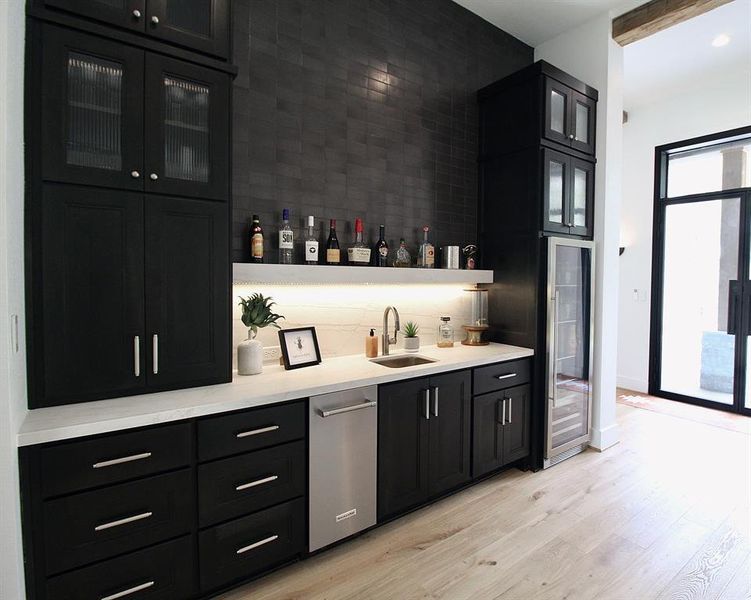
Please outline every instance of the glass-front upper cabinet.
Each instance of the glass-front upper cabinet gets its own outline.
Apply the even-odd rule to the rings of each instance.
[[[145,182],[147,191],[184,196],[221,199],[226,199],[228,192],[228,150],[226,142],[229,128],[228,101],[229,78],[226,74],[158,55],[148,54],[146,60],[146,136],[145,153],[147,169]]]
[[[584,95],[572,90],[571,101],[571,129],[569,135],[572,148],[580,151],[584,153],[594,155],[595,151],[595,129],[596,107],[595,101]]]
[[[588,236],[592,235],[593,229],[594,195],[594,164],[590,162],[571,157],[570,161],[569,224],[569,234]]]
[[[543,183],[544,209],[542,228],[549,233],[568,234],[588,237],[593,233],[594,185],[594,163],[575,158],[567,154],[545,148],[543,152]]]
[[[143,31],[146,11],[146,0],[44,0],[45,6],[76,13],[92,19],[134,30]]]
[[[31,76],[41,78],[41,119],[33,127],[41,138],[42,177],[47,180],[132,189],[143,189],[143,125],[142,118],[144,53],[137,49],[66,29],[44,25],[44,42],[41,50],[41,68]]]
[[[551,78],[545,77],[545,86],[544,137],[550,140],[587,154],[594,155],[595,143],[596,101]]]

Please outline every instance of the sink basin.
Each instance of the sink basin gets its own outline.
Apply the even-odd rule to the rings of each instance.
[[[401,368],[437,362],[437,359],[433,359],[417,355],[398,355],[394,356],[388,356],[372,359],[371,362],[391,368]]]

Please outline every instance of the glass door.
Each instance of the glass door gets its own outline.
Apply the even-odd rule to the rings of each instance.
[[[589,441],[591,413],[592,296],[593,292],[593,242],[549,238],[548,247],[548,380],[547,460],[576,446]]]

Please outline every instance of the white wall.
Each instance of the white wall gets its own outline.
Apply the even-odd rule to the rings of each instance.
[[[594,356],[592,435],[592,446],[602,450],[618,442],[619,436],[615,418],[618,297],[618,253],[621,192],[622,112],[623,100],[623,50],[611,38],[611,15],[606,13],[535,48],[535,60],[544,59],[599,90],[596,146],[597,164],[595,182],[595,224],[596,270]]]
[[[675,89],[674,95],[642,106],[626,106],[629,118],[623,132],[623,192],[621,238],[626,249],[620,261],[617,370],[619,386],[642,392],[647,392],[649,354],[654,164],[654,150],[656,146],[739,127],[751,125],[751,76],[747,65],[745,69],[733,68],[708,76],[696,77],[692,86]],[[638,85],[638,81],[627,81],[627,85]]]
[[[23,201],[24,197],[23,128],[24,4],[21,0],[0,1],[0,548],[0,599],[11,600],[24,597],[21,545],[16,434],[26,411],[23,275]],[[11,315],[18,315],[20,337],[16,352],[16,338],[11,329]]]

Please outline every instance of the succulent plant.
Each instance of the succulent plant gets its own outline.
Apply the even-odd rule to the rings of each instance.
[[[242,306],[242,320],[245,325],[252,330],[254,335],[257,334],[257,329],[271,326],[282,329],[276,322],[280,319],[284,319],[284,316],[272,312],[270,308],[276,304],[271,297],[264,297],[262,294],[256,293],[246,298],[240,297],[239,307]]]
[[[404,326],[403,333],[404,331],[404,336],[408,338],[412,338],[416,337],[419,329],[419,325],[409,320]]]

